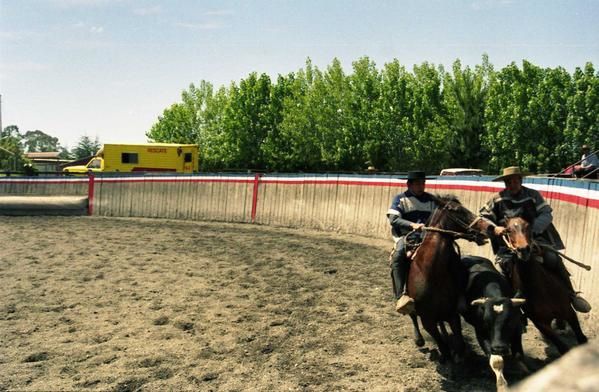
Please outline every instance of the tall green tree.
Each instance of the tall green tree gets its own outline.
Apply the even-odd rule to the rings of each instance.
[[[536,143],[531,145],[523,144],[527,147],[525,165],[534,173],[557,173],[567,160],[567,151],[564,147],[564,131],[566,127],[568,112],[568,98],[572,93],[573,88],[570,74],[562,66],[552,69],[544,69],[542,79],[536,87],[535,93],[528,104],[531,120],[531,136],[536,135]]]
[[[279,75],[274,84],[267,75],[254,73],[239,82],[214,90],[211,84],[204,81],[183,91],[181,100],[164,111],[147,135],[154,141],[199,143],[201,151],[200,167],[205,170],[242,169],[246,168],[289,171],[360,170],[371,164],[382,170],[404,171],[419,167],[431,172],[450,166],[482,167],[494,173],[504,166],[518,164],[531,171],[555,171],[578,155],[581,143],[596,145],[599,106],[597,74],[591,64],[571,75],[562,68],[543,69],[524,60],[520,68],[513,63],[496,72],[485,54],[481,65],[463,68],[458,59],[449,72],[428,62],[413,67],[410,73],[395,59],[379,70],[367,56],[356,60],[349,75],[345,73],[337,58],[322,72],[307,59],[305,68],[285,76]]]
[[[498,172],[501,167],[516,165],[524,166],[524,170],[530,168],[525,164],[530,161],[525,151],[531,150],[525,144],[530,145],[538,140],[536,136],[530,134],[531,124],[531,117],[528,105],[535,93],[536,87],[543,78],[542,69],[524,61],[522,69],[519,69],[515,63],[510,64],[497,73],[490,83],[487,104],[485,110],[485,127],[486,131],[483,141],[483,145],[490,153],[489,168],[490,172]]]
[[[164,110],[162,115],[159,119],[146,134],[148,138],[156,142],[187,143],[196,143],[194,127],[194,114],[190,107],[183,103],[174,103],[168,108]]]
[[[574,71],[572,79],[573,81],[572,93],[568,98],[568,112],[564,134],[563,153],[566,157],[566,162],[571,163],[576,161],[581,157],[580,148],[582,144],[587,144],[596,149],[599,148],[599,72],[596,71],[591,63],[587,63],[583,69],[578,68]]]
[[[382,119],[381,94],[381,76],[374,62],[367,57],[363,57],[353,63],[353,73],[348,76],[349,101],[348,106],[350,113],[348,117],[348,129],[345,135],[346,143],[352,147],[348,157],[349,161],[341,164],[346,168],[357,170],[364,169],[368,166],[374,166],[382,169],[386,162],[385,156],[384,133]]]
[[[410,132],[412,112],[411,98],[412,94],[411,89],[413,77],[396,59],[385,65],[381,73],[381,98],[379,106],[379,116],[383,133],[381,146],[384,150],[385,163],[378,163],[372,162],[379,169],[391,171],[406,171],[410,165],[411,153]]]
[[[411,118],[407,143],[410,143],[409,154],[409,168],[420,168],[429,172],[437,171],[449,161],[449,153],[446,148],[447,144],[448,126],[445,110],[442,101],[442,90],[441,90],[443,71],[428,63],[424,63],[419,66],[414,66],[414,77],[409,88],[411,95],[409,99],[411,108]]]
[[[55,152],[59,150],[59,143],[58,138],[49,135],[39,130],[33,131],[27,131],[23,136],[23,140],[24,146],[27,152]]]
[[[0,131],[0,170],[4,170],[11,171],[20,170],[23,164],[23,149],[22,142],[23,136],[19,131],[18,125],[10,125],[1,130]]]
[[[295,96],[295,88],[296,77],[294,73],[284,76],[279,74],[276,84],[272,85],[271,92],[270,107],[272,122],[273,122],[261,146],[265,167],[270,170],[290,170],[291,166],[288,165],[290,159],[293,159],[289,156],[291,144],[289,137],[286,137],[282,128],[285,117],[286,102],[292,102],[292,106],[296,104],[300,98]]]
[[[349,125],[351,113],[349,105],[349,86],[347,78],[339,60],[335,58],[323,73],[314,72],[314,84],[308,97],[308,105],[310,105],[315,122],[316,134],[321,151],[321,168],[327,170],[336,170],[351,169],[356,159],[356,155],[359,150],[354,144],[355,138]]]
[[[296,171],[316,171],[323,170],[322,153],[322,139],[317,128],[319,106],[312,104],[318,101],[314,96],[314,88],[315,80],[323,78],[320,70],[307,59],[304,69],[300,69],[290,83],[288,96],[283,101],[283,116],[279,125],[279,135],[281,139],[276,144],[276,153],[280,163],[276,166],[279,170]],[[276,142],[272,139],[271,143]]]
[[[239,87],[234,86],[229,90],[230,100],[225,112],[225,132],[227,133],[231,168],[244,168],[263,169],[265,164],[262,149],[262,144],[273,127],[273,118],[270,106],[271,92],[271,84],[270,77],[265,74],[259,76],[255,73],[251,73],[248,78],[241,80]]]
[[[563,145],[564,139],[563,134],[568,116],[567,103],[572,90],[570,76],[563,68],[543,69],[523,60],[522,69],[518,68],[514,63],[502,69],[490,83],[489,94],[485,111],[485,123],[486,132],[482,142],[491,155],[489,167],[491,171],[498,171],[502,166],[519,165],[530,172],[557,172],[564,160]]]
[[[455,61],[452,68],[452,73],[446,72],[443,84],[443,102],[447,116],[449,129],[446,148],[449,152],[452,167],[480,167],[486,160],[486,153],[481,147],[481,137],[484,133],[484,113],[489,79],[493,70],[485,54],[482,64],[473,70],[468,67],[463,68],[459,60]]]
[[[78,144],[73,148],[72,153],[74,159],[80,159],[92,156],[96,154],[101,147],[101,145],[97,137],[92,140],[89,136],[85,135],[79,139]]]

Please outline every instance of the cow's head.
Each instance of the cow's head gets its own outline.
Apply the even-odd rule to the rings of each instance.
[[[490,340],[490,348],[491,354],[500,355],[505,355],[509,353],[509,344],[514,333],[521,333],[520,318],[520,312],[519,307],[525,303],[525,299],[515,298],[497,297],[499,298],[480,298],[471,302],[471,306],[478,306],[483,315],[483,328],[488,332]]]

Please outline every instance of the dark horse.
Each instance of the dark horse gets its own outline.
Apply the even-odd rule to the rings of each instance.
[[[413,256],[407,281],[407,293],[415,302],[415,315],[411,315],[415,327],[416,341],[419,346],[423,343],[421,336],[418,331],[416,315],[421,318],[422,324],[425,329],[434,339],[441,354],[440,362],[450,358],[450,345],[446,339],[447,334],[443,332],[443,322],[448,322],[453,333],[455,341],[455,360],[460,359],[465,347],[461,330],[461,323],[457,309],[458,299],[462,291],[459,279],[461,269],[459,252],[456,248],[455,238],[464,238],[479,242],[485,240],[480,233],[486,231],[488,223],[478,218],[466,208],[453,196],[437,197],[438,206],[431,216],[423,241]]]
[[[507,219],[506,225],[507,231],[507,244],[517,256],[511,278],[514,289],[520,289],[526,298],[526,303],[522,306],[525,313],[546,339],[552,342],[562,354],[568,351],[569,347],[563,342],[551,327],[551,323],[553,319],[565,320],[571,327],[579,344],[587,342],[587,338],[582,331],[576,314],[571,305],[571,291],[566,283],[553,271],[544,267],[537,259],[538,251],[532,246],[530,225],[526,220],[520,217],[512,217]]]

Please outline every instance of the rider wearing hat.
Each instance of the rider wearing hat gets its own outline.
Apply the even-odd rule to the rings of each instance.
[[[391,274],[396,304],[396,311],[401,314],[408,314],[414,311],[414,300],[406,294],[405,288],[409,267],[406,238],[409,233],[415,233],[420,241],[423,234],[422,229],[437,205],[433,196],[425,191],[426,177],[424,171],[409,171],[407,178],[407,190],[395,196],[387,213],[395,246],[391,258]]]
[[[481,217],[491,223],[489,227],[490,234],[494,234],[491,238],[491,243],[496,257],[496,261],[505,275],[510,275],[514,263],[512,251],[499,239],[506,231],[505,225],[507,217],[519,216],[532,223],[532,233],[537,242],[550,245],[557,250],[563,250],[565,247],[553,223],[552,208],[547,204],[542,196],[538,191],[521,185],[524,175],[519,166],[503,168],[503,174],[492,181],[504,181],[505,189],[494,195],[480,211]],[[575,293],[567,270],[558,254],[547,250],[544,255],[544,264],[559,274],[572,292],[572,304],[575,310],[587,313],[591,308],[588,302]],[[523,296],[518,291],[515,296]]]

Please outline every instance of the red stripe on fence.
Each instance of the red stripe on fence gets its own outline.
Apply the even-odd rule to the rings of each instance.
[[[254,182],[252,198],[252,199],[251,222],[254,223],[255,221],[257,209],[258,194],[258,190],[260,181],[261,174],[256,173],[254,178]]]
[[[88,214],[89,216],[93,215],[93,207],[94,195],[95,177],[94,175],[90,173],[88,177]]]
[[[100,182],[111,183],[150,183],[148,182],[163,183],[187,182],[196,183],[243,183],[248,184],[254,182],[254,179],[199,179],[187,178],[179,179],[175,178],[171,179],[166,179],[146,178],[140,179],[104,178],[100,178],[96,180]]]
[[[0,180],[0,183],[7,184],[29,184],[36,183],[53,184],[58,184],[62,185],[66,184],[79,183],[87,182],[87,179],[81,179],[79,180]]]

